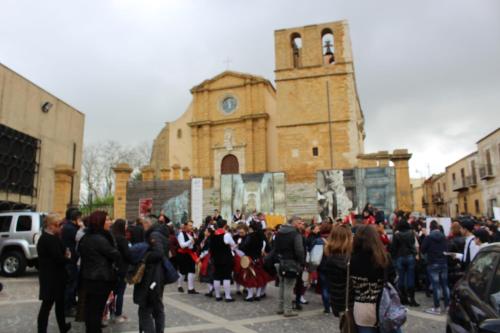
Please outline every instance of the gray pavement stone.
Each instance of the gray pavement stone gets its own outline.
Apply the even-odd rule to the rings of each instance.
[[[200,295],[192,295],[177,293],[177,285],[170,285],[166,287],[164,296],[166,313],[166,333],[189,332],[219,333],[236,332],[249,333],[258,332],[285,333],[312,332],[316,333],[329,332],[338,332],[338,319],[322,313],[321,296],[310,291],[306,294],[309,304],[305,305],[299,317],[288,319],[275,315],[277,299],[277,289],[270,283],[267,290],[267,298],[259,302],[246,303],[241,296],[232,295],[237,301],[233,303],[217,302],[212,298],[204,297],[203,292],[207,289],[202,285],[196,285]],[[36,331],[36,319],[40,303],[38,299],[38,281],[36,273],[31,272],[26,276],[16,279],[0,279],[5,286],[5,290],[0,293],[0,333],[32,332]],[[417,300],[423,305],[419,308],[412,308],[406,324],[403,328],[403,333],[424,333],[445,332],[444,316],[436,317],[422,313],[424,309],[431,306],[432,299],[427,297],[422,293],[417,293]],[[137,306],[133,304],[131,295],[133,288],[128,286],[125,299],[124,312],[129,318],[128,323],[118,324],[113,324],[104,330],[105,333],[120,332],[138,332]],[[55,317],[52,311],[49,326],[49,332],[58,332],[55,322]],[[73,323],[73,332],[84,332],[84,323]]]

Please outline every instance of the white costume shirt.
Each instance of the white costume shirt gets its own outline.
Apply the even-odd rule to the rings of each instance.
[[[194,245],[194,239],[192,235],[188,233],[185,234],[189,237],[188,241],[185,241],[184,234],[183,232],[179,232],[178,236],[177,237],[178,242],[181,248],[186,249],[184,248],[193,249]]]

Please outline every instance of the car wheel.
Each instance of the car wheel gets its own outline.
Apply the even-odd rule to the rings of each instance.
[[[21,275],[25,272],[27,264],[26,259],[22,253],[18,251],[10,251],[1,256],[0,263],[3,275],[10,277],[13,277]]]

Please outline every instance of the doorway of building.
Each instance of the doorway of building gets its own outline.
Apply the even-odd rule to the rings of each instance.
[[[227,154],[222,160],[221,165],[221,174],[235,174],[239,173],[239,165],[237,157],[231,154]]]

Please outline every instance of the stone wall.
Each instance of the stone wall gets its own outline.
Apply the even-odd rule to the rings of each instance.
[[[318,214],[317,192],[316,188],[316,184],[311,182],[312,183],[286,183],[286,210],[287,216],[297,215],[305,218],[309,219]]]

